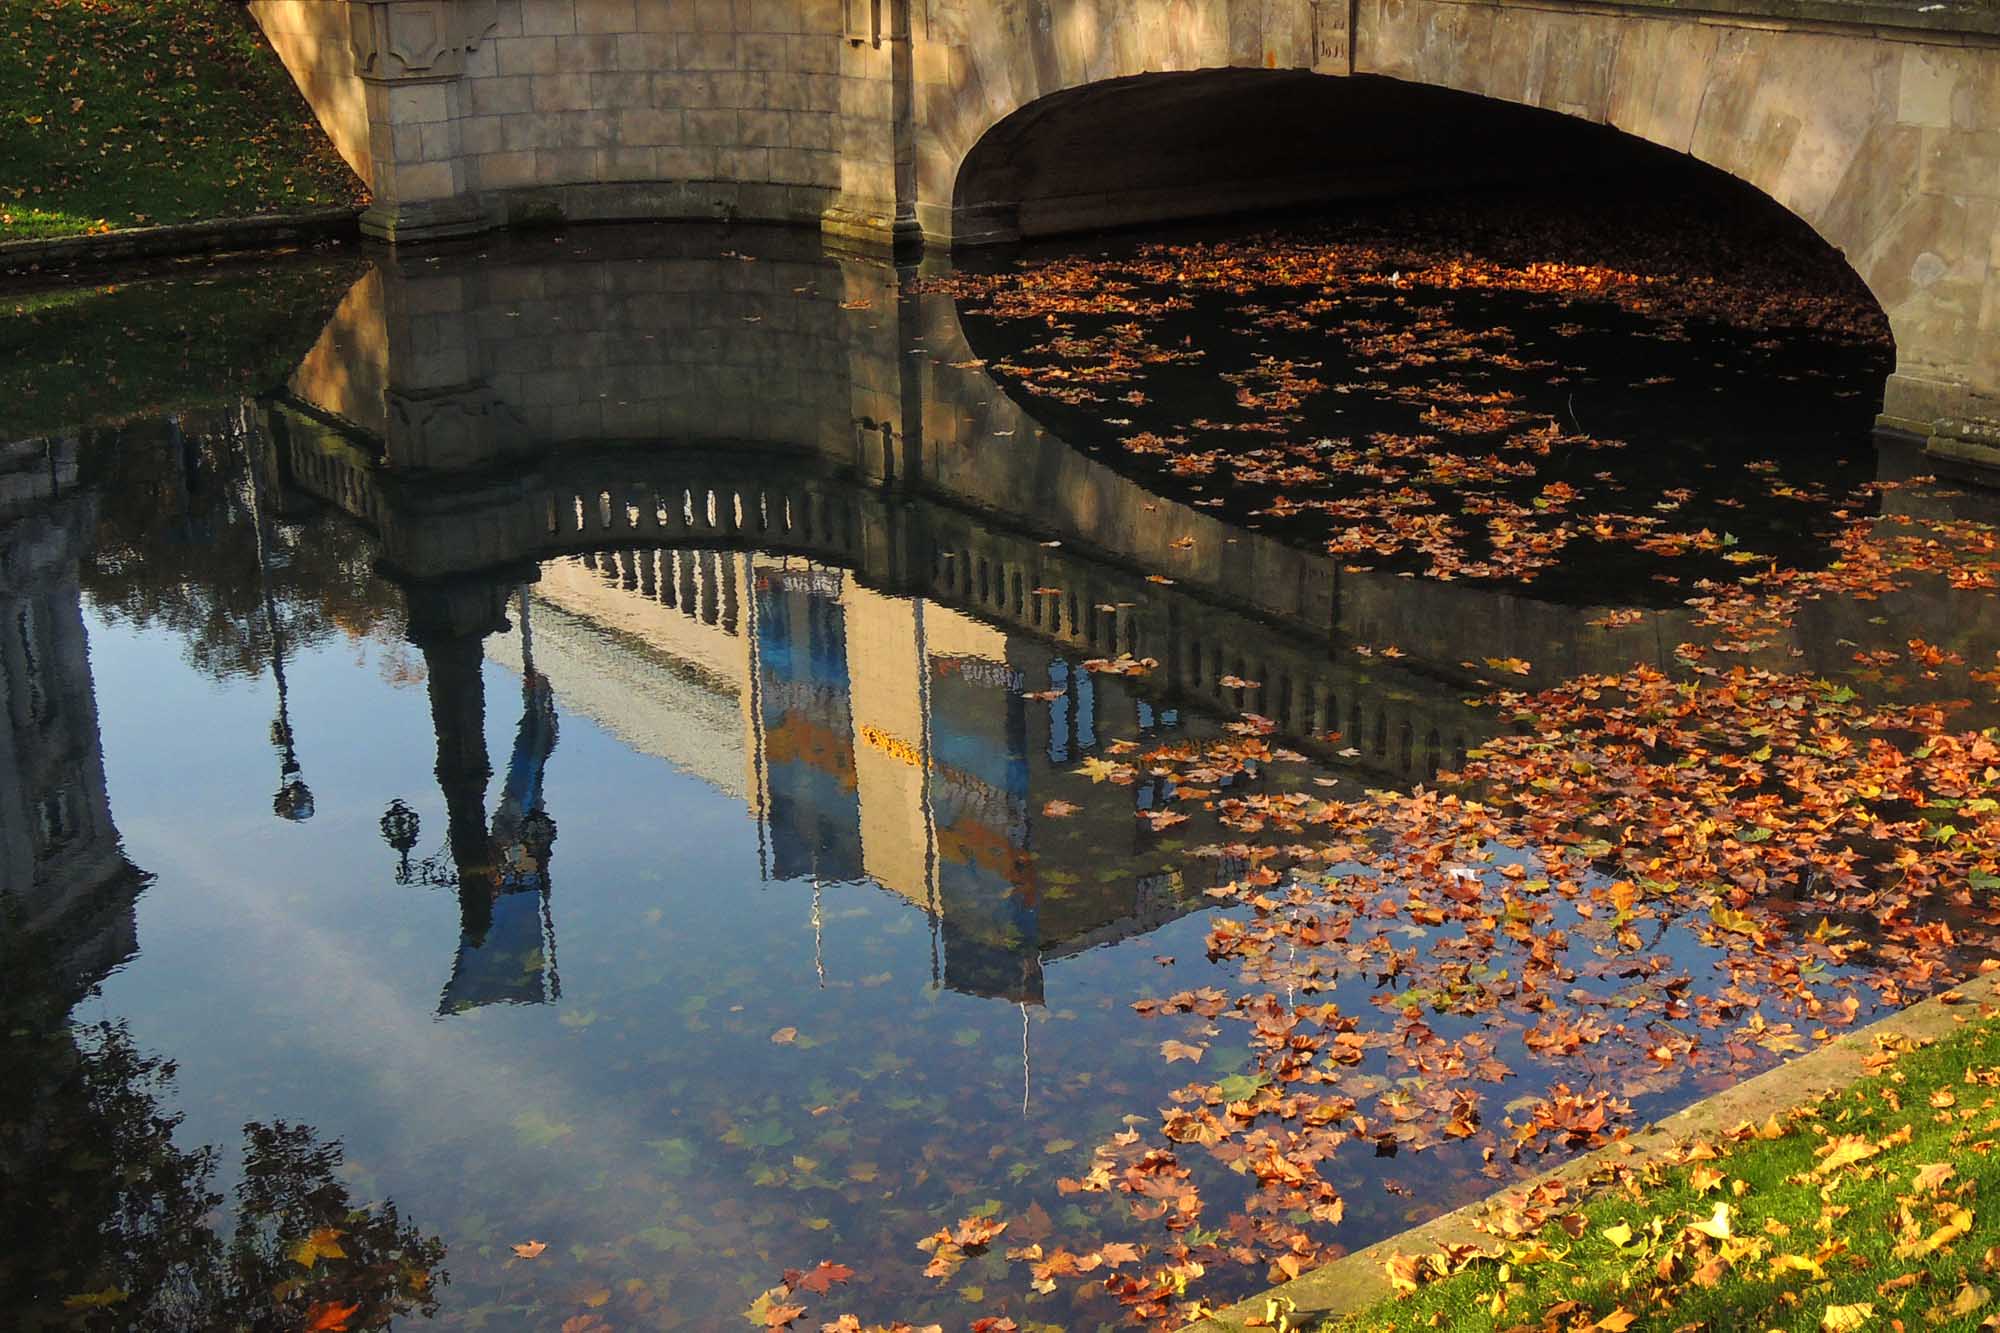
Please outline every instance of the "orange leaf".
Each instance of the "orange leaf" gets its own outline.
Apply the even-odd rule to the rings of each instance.
[[[853,1275],[855,1270],[847,1266],[822,1260],[815,1268],[799,1275],[793,1283],[795,1287],[824,1296],[834,1284],[845,1284]],[[793,1280],[788,1272],[787,1281]]]
[[[341,1333],[349,1327],[348,1321],[361,1309],[359,1303],[342,1305],[334,1302],[320,1302],[310,1307],[306,1315],[305,1333]]]

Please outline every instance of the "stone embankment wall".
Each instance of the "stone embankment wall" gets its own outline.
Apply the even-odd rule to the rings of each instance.
[[[873,39],[845,39],[840,0],[253,0],[249,7],[344,155],[377,196],[363,230],[388,239],[415,239],[560,219],[743,218],[887,230],[893,216],[895,186],[889,134],[891,50]]]
[[[953,241],[1207,214],[1483,175],[1532,107],[1543,125],[1607,126],[1737,176],[1789,209],[1845,254],[1889,315],[1899,351],[1882,423],[1930,438],[1937,453],[2000,464],[2000,16],[1983,4],[1887,5],[1834,0],[1736,0],[1700,14],[1651,0],[1574,8],[1500,0],[251,0],[252,11],[375,196],[363,230],[409,241],[538,221],[696,217],[809,223],[852,236]],[[1588,168],[1584,140],[1549,132],[1540,159]],[[1413,111],[1412,89],[1460,94]],[[1317,75],[1344,92],[1316,98]]]

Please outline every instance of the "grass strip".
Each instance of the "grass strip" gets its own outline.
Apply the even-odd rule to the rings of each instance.
[[[1549,1196],[1501,1223],[1486,1252],[1396,1257],[1390,1267],[1401,1294],[1366,1311],[1318,1325],[1318,1333],[1388,1333],[1437,1328],[1474,1333],[1535,1330],[1604,1331],[1798,1330],[1804,1333],[2000,1328],[2000,1040],[2000,1020],[1988,1014],[1936,1044],[1916,1048],[1899,1038],[1879,1038],[1872,1077],[1814,1104],[1686,1146],[1674,1163],[1622,1171],[1606,1190],[1584,1202]]]
[[[229,0],[0,0],[0,240],[72,236],[128,227],[357,203],[366,193],[328,140],[282,65],[242,6]]]

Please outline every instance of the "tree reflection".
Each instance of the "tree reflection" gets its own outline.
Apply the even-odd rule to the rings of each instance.
[[[380,1329],[401,1313],[435,1314],[445,1246],[402,1218],[394,1202],[358,1203],[341,1180],[343,1153],[339,1142],[321,1142],[312,1127],[279,1121],[245,1125],[241,1179],[228,1220],[214,1182],[219,1153],[215,1146],[185,1148],[175,1141],[182,1115],[171,1109],[175,1064],[140,1048],[123,1021],[74,1026],[63,1016],[68,992],[37,958],[47,956],[36,936],[6,928],[0,939],[0,1066],[10,1073],[0,1084],[0,1200],[0,1302],[21,1329],[185,1330]]]
[[[95,550],[83,564],[82,586],[100,609],[145,627],[166,628],[185,640],[189,661],[212,679],[252,677],[272,670],[281,650],[291,658],[337,635],[399,642],[401,607],[374,571],[374,551],[365,536],[345,522],[278,508],[279,488],[257,473],[267,457],[251,405],[243,401],[225,409],[198,409],[85,434],[80,481],[100,496]],[[286,738],[273,736],[283,758]]]

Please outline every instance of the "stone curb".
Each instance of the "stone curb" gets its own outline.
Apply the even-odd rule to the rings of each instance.
[[[91,235],[0,242],[0,274],[16,274],[144,259],[237,250],[253,250],[293,243],[352,239],[359,235],[360,206],[344,207],[124,229]]]
[[[1594,1174],[1612,1165],[1636,1166],[1664,1158],[1694,1138],[1726,1130],[1746,1121],[1760,1121],[1797,1105],[1846,1088],[1865,1076],[1863,1062],[1879,1034],[1934,1039],[1949,1033],[1982,1003],[2000,1002],[2000,970],[1971,978],[1943,993],[1885,1017],[1788,1062],[1702,1100],[1626,1138],[1603,1146],[1538,1176],[1515,1183],[1490,1196],[1312,1270],[1295,1279],[1184,1327],[1180,1333],[1239,1333],[1260,1327],[1270,1297],[1286,1297],[1297,1303],[1292,1323],[1311,1327],[1311,1321],[1361,1312],[1394,1294],[1384,1264],[1394,1253],[1425,1254],[1449,1245],[1485,1244],[1493,1238],[1476,1224],[1540,1184],[1558,1180],[1579,1188]]]

